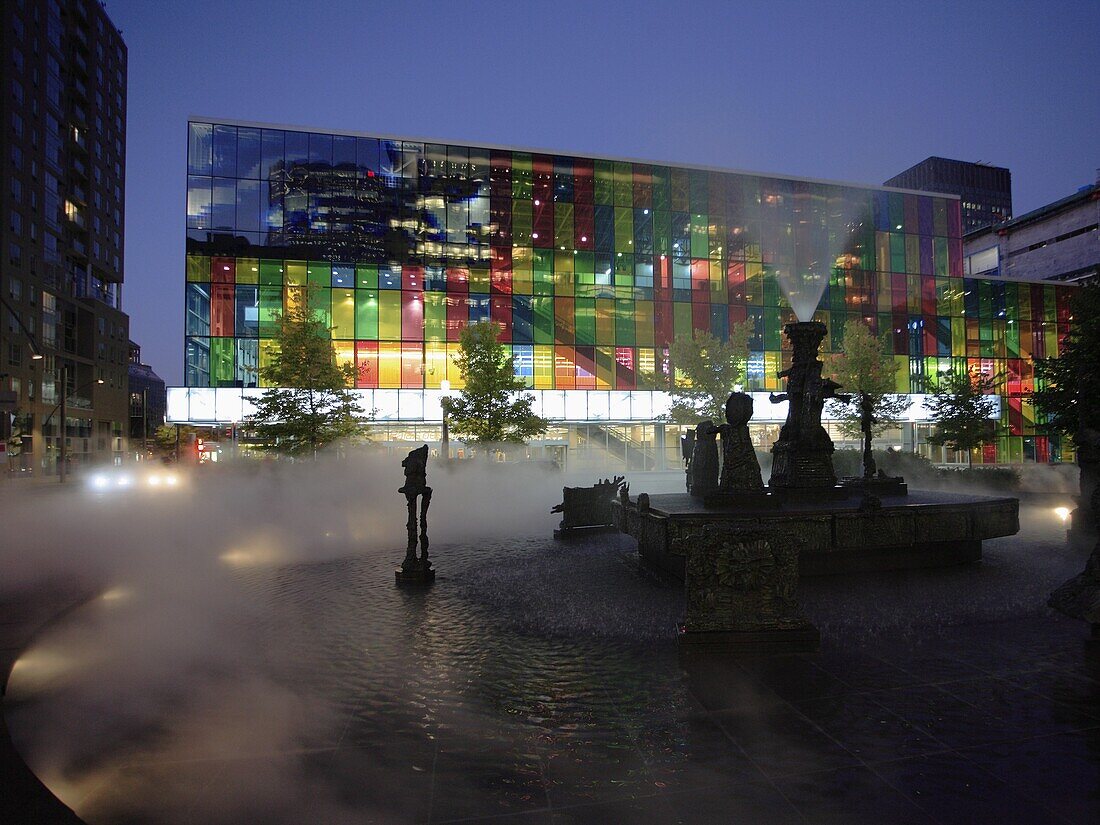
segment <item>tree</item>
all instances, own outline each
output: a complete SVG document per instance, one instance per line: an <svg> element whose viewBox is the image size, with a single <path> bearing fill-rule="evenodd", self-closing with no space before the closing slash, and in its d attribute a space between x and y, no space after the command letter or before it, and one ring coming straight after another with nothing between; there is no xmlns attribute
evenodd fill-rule
<svg viewBox="0 0 1100 825"><path fill-rule="evenodd" d="M752 331L752 322L747 321L734 325L726 342L705 331L696 330L692 336L676 336L670 348L671 361L676 373L670 388L672 400L670 414L674 422L694 424L702 420L723 421L725 402L736 385L744 383L749 354L748 341Z"/></svg>
<svg viewBox="0 0 1100 825"><path fill-rule="evenodd" d="M328 328L318 312L310 307L310 294L290 304L289 310L277 315L276 348L269 364L260 368L260 376L273 387L266 390L255 403L255 412L246 420L261 439L263 448L293 455L316 454L318 450L341 439L364 435L364 426L360 418L364 412L347 388L353 383L354 373L350 365L338 365Z"/></svg>
<svg viewBox="0 0 1100 825"><path fill-rule="evenodd" d="M456 362L465 385L457 397L446 399L445 411L452 432L463 440L474 444L520 443L547 430L547 422L532 412L533 395L519 394L526 386L515 376L513 358L506 354L504 346L499 339L499 328L495 323L482 322L464 327L461 332L461 351Z"/></svg>
<svg viewBox="0 0 1100 825"><path fill-rule="evenodd" d="M877 338L863 322L850 321L845 324L842 342L842 351L832 358L833 377L850 396L850 400L835 399L830 402L830 412L838 418L841 432L849 438L863 438L863 469L865 479L874 476L877 470L872 451L872 440L888 429L898 425L899 419L909 406L908 400L896 393L896 374L899 366L883 340Z"/></svg>
<svg viewBox="0 0 1100 825"><path fill-rule="evenodd" d="M967 450L968 463L972 464L971 450L993 439L994 425L990 417L996 408L996 401L990 397L994 390L993 378L980 373L950 372L941 375L939 384L925 402L930 414L929 419L937 428L935 433L929 437L929 443L938 446L946 445L955 450Z"/></svg>
<svg viewBox="0 0 1100 825"><path fill-rule="evenodd" d="M1100 362L1100 283L1094 282L1081 287L1076 293L1071 305L1071 322L1069 331L1061 343L1059 356L1035 360L1035 390L1030 397L1046 421L1044 425L1045 430L1072 437L1077 437L1082 415L1092 419L1100 430L1100 370L1096 369Z"/></svg>

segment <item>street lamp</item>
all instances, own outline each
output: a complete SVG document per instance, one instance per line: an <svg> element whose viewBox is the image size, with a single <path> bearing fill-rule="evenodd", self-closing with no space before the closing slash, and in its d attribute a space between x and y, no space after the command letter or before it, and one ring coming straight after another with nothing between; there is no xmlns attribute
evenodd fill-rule
<svg viewBox="0 0 1100 825"><path fill-rule="evenodd" d="M64 483L66 472L66 442L67 438L66 413L68 365L63 363L61 367L61 397L60 401L43 421L41 429L44 432L53 415L60 410L61 414L59 455L58 464L59 483ZM101 377L87 382L74 389L74 393L78 393L83 389L94 384L102 385L104 381Z"/></svg>

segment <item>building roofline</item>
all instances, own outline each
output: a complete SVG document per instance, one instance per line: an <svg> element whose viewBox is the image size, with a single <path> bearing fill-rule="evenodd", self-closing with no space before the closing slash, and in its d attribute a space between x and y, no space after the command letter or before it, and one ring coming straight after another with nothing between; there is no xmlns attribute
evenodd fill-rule
<svg viewBox="0 0 1100 825"><path fill-rule="evenodd" d="M869 190L882 191L960 200L960 196L955 194L898 188L881 185L825 179L687 163L587 153L535 147L528 147L480 142L468 142L422 136L385 134L296 125L249 121L232 118L221 118L197 115L188 116L188 122L196 122L313 133L392 140L398 140L466 146L474 146L487 149L584 158L691 169L702 171L770 178Z"/></svg>
<svg viewBox="0 0 1100 825"><path fill-rule="evenodd" d="M1069 208L1082 201L1100 199L1100 184L1094 184L1082 188L1068 196L1040 207L1032 211L1005 221L980 228L964 235L964 239L975 239L986 233L997 233L1014 229L1032 223Z"/></svg>

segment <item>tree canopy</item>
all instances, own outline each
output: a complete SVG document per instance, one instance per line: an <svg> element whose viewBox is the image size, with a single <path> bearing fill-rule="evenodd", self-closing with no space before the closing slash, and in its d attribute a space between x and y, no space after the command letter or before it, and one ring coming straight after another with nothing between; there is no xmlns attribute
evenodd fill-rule
<svg viewBox="0 0 1100 825"><path fill-rule="evenodd" d="M719 422L723 421L725 402L736 385L744 383L749 355L748 341L752 331L752 322L746 321L735 325L731 330L728 341L723 341L707 331L696 330L692 336L681 335L674 338L670 350L671 360L675 371L670 393L672 400L670 415L676 423L694 423L708 419Z"/></svg>
<svg viewBox="0 0 1100 825"><path fill-rule="evenodd" d="M832 356L829 364L834 378L842 387L843 392L852 396L849 402L838 399L830 400L830 412L837 417L841 431L846 437L857 438L865 435L863 408L865 404L871 410L870 435L876 437L897 424L909 405L908 399L896 393L896 376L899 366L885 342L874 335L865 323L849 320L844 327L841 351Z"/></svg>
<svg viewBox="0 0 1100 825"><path fill-rule="evenodd" d="M338 365L327 325L318 311L311 308L307 294L292 303L286 311L278 315L274 350L268 363L260 368L260 375L272 388L265 390L255 404L255 411L246 421L261 439L263 448L293 455L316 454L318 450L343 439L364 435L363 410L348 389L353 384L354 374L351 365Z"/></svg>
<svg viewBox="0 0 1100 825"><path fill-rule="evenodd" d="M464 327L461 332L460 353L456 360L464 385L458 396L446 399L446 409L450 430L460 439L475 444L520 443L547 430L547 422L532 412L533 396L522 392L525 388L524 382L515 376L513 359L499 340L499 326L490 322L482 322Z"/></svg>
<svg viewBox="0 0 1100 825"><path fill-rule="evenodd" d="M850 320L844 326L841 350L830 359L834 378L850 398L846 401L839 398L830 401L830 412L837 417L842 434L850 438L860 437L863 441L864 477L872 477L877 469L872 449L873 438L898 424L900 417L909 406L908 399L896 393L896 374L899 367L885 341L876 337L864 323Z"/></svg>
<svg viewBox="0 0 1100 825"><path fill-rule="evenodd" d="M937 428L929 438L929 443L939 446L945 445L955 450L965 450L972 462L971 450L992 440L995 432L995 424L990 418L996 407L996 400L990 397L994 391L994 382L991 377L980 373L958 372L949 372L942 375L934 391L926 400L930 420Z"/></svg>
<svg viewBox="0 0 1100 825"><path fill-rule="evenodd" d="M1035 389L1031 398L1046 422L1040 425L1048 431L1075 437L1083 417L1092 421L1094 428L1100 428L1100 283L1093 282L1079 288L1071 303L1071 322L1068 334L1062 339L1059 356L1035 360Z"/></svg>

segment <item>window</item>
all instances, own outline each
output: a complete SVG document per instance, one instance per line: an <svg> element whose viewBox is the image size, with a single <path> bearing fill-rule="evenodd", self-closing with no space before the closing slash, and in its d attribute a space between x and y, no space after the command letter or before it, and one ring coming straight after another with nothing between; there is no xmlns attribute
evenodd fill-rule
<svg viewBox="0 0 1100 825"><path fill-rule="evenodd" d="M20 180L13 176L10 179L10 189L12 200L16 203L21 203L22 199L22 189Z"/></svg>
<svg viewBox="0 0 1100 825"><path fill-rule="evenodd" d="M9 294L13 300L18 301L22 299L22 284L20 280L16 278L11 278L9 281Z"/></svg>
<svg viewBox="0 0 1100 825"><path fill-rule="evenodd" d="M12 241L9 245L9 263L15 266L22 266L21 248L19 244Z"/></svg>
<svg viewBox="0 0 1100 825"><path fill-rule="evenodd" d="M21 214L13 210L9 213L10 217L9 223L11 232L16 235L22 235L22 219Z"/></svg>
<svg viewBox="0 0 1100 825"><path fill-rule="evenodd" d="M18 112L12 110L12 130L16 137L23 138L23 122L21 117Z"/></svg>

